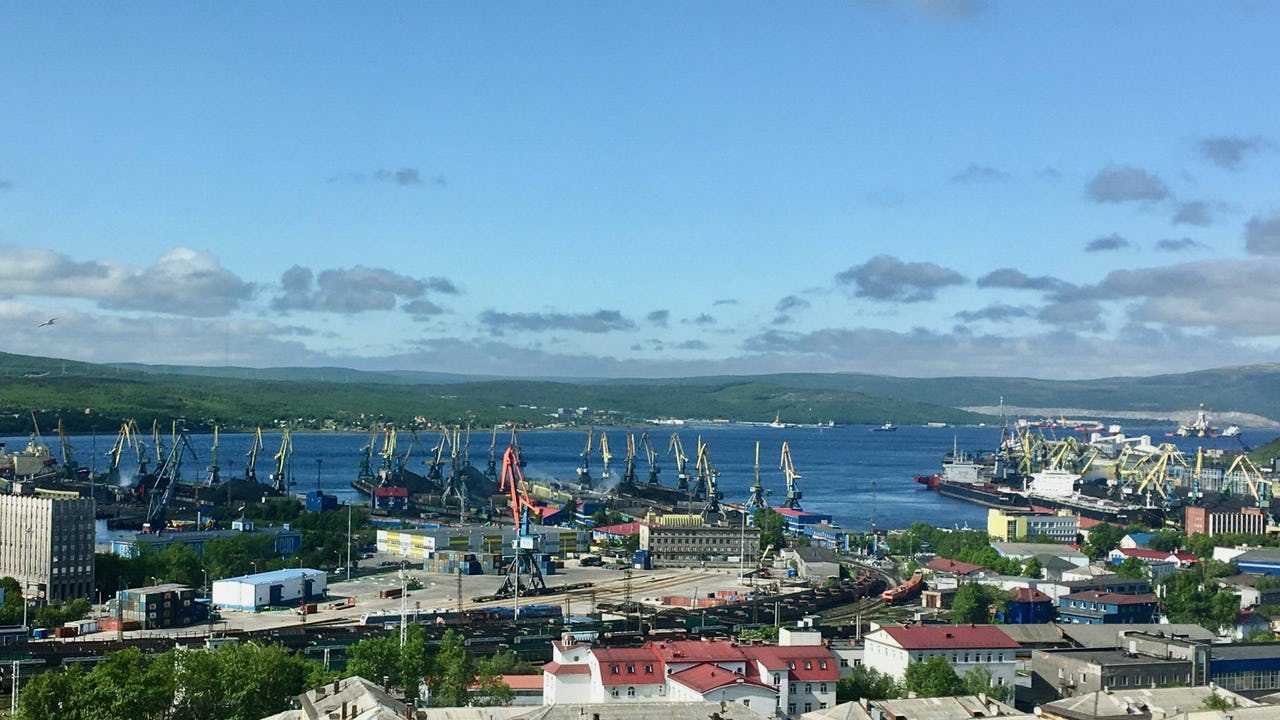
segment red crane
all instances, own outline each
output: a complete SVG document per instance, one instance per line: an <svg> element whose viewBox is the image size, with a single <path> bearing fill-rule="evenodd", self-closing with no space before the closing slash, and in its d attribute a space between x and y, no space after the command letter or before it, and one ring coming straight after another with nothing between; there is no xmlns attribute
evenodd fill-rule
<svg viewBox="0 0 1280 720"><path fill-rule="evenodd" d="M543 594L547 592L545 581L534 557L534 552L538 550L539 538L531 533L530 516L538 514L538 509L529 498L517 445L513 441L504 453L500 486L500 491L507 494L510 501L512 516L517 532L514 557L506 570L506 577L503 584L492 598L517 597L522 594L531 595ZM521 576L527 576L527 583Z"/></svg>
<svg viewBox="0 0 1280 720"><path fill-rule="evenodd" d="M539 510L530 499L527 490L527 484L523 475L521 462L516 444L510 444L504 453L499 491L508 495L514 524L522 537L528 535L530 514L539 514Z"/></svg>

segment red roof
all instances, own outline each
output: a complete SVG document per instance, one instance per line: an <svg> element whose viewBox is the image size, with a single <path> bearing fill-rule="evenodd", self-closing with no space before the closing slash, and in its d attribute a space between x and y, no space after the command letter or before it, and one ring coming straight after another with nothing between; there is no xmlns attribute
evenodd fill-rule
<svg viewBox="0 0 1280 720"><path fill-rule="evenodd" d="M543 688L543 679L541 675L534 674L530 675L520 674L505 674L500 677L504 683L513 690L534 690L541 691Z"/></svg>
<svg viewBox="0 0 1280 720"><path fill-rule="evenodd" d="M545 673L555 675L559 675L590 674L590 669L588 665L584 663L580 664L562 664L554 661L545 664L542 666Z"/></svg>
<svg viewBox="0 0 1280 720"><path fill-rule="evenodd" d="M661 659L648 647L640 648L598 648L591 651L599 664L602 684L606 686L621 685L664 684L665 671Z"/></svg>
<svg viewBox="0 0 1280 720"><path fill-rule="evenodd" d="M1136 557L1141 559L1154 560L1167 560L1171 558L1183 563L1192 563L1196 562L1198 558L1193 554L1182 552L1172 552L1153 550L1141 548L1118 548L1119 552L1127 557Z"/></svg>
<svg viewBox="0 0 1280 720"><path fill-rule="evenodd" d="M1081 515L1082 516L1078 516L1079 525L1080 529L1087 529L1100 524L1110 524L1103 521Z"/></svg>
<svg viewBox="0 0 1280 720"><path fill-rule="evenodd" d="M640 521L633 521L612 525L600 526L593 528L593 532L624 537L628 537L633 534L639 534L641 527L648 524Z"/></svg>
<svg viewBox="0 0 1280 720"><path fill-rule="evenodd" d="M940 572L946 572L964 575L969 575L986 569L985 567L975 564L943 558L936 558L926 563L924 567Z"/></svg>
<svg viewBox="0 0 1280 720"><path fill-rule="evenodd" d="M772 687L748 678L742 674L719 667L712 663L703 663L670 675L670 679L679 683L701 694L705 694L723 687L739 684L749 684L771 690L776 690Z"/></svg>
<svg viewBox="0 0 1280 720"><path fill-rule="evenodd" d="M1034 588L1018 588L1014 597L1014 601L1026 603L1031 602L1048 602L1052 600L1048 595Z"/></svg>
<svg viewBox="0 0 1280 720"><path fill-rule="evenodd" d="M1157 597L1152 594L1137 595L1096 591L1091 590L1078 592L1062 596L1064 599L1120 605L1157 603Z"/></svg>
<svg viewBox="0 0 1280 720"><path fill-rule="evenodd" d="M653 643L649 646L667 663L740 662L745 661L747 657L743 649L735 643L713 639L704 641L682 640Z"/></svg>
<svg viewBox="0 0 1280 720"><path fill-rule="evenodd" d="M792 679L802 681L839 681L839 663L830 649L824 646L772 646L760 645L745 648L746 654L770 671L788 670Z"/></svg>
<svg viewBox="0 0 1280 720"><path fill-rule="evenodd" d="M814 516L818 514L786 507L778 507L774 509L777 513L786 517L797 518Z"/></svg>
<svg viewBox="0 0 1280 720"><path fill-rule="evenodd" d="M881 629L900 646L906 650L995 648L1005 648L1016 649L1020 646L998 627L991 625L971 625L969 626L933 626L887 627Z"/></svg>

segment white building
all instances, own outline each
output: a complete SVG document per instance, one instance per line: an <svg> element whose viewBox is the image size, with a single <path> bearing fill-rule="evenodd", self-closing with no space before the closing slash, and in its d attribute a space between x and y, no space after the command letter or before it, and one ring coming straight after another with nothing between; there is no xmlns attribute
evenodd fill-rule
<svg viewBox="0 0 1280 720"><path fill-rule="evenodd" d="M869 667L893 677L900 683L904 680L908 664L926 661L935 656L945 657L960 676L977 667L985 667L992 673L992 684L999 686L1013 685L1015 677L1015 651L1021 646L995 625L972 625L968 626L940 626L884 627L866 636L864 663Z"/></svg>
<svg viewBox="0 0 1280 720"><path fill-rule="evenodd" d="M603 703L668 702L735 702L762 714L792 715L833 706L840 673L838 658L822 644L819 632L782 628L778 645L745 645L719 640L651 642L639 648L598 648L566 639L553 644L553 661L544 666L543 693L546 705L583 702Z"/></svg>
<svg viewBox="0 0 1280 720"><path fill-rule="evenodd" d="M26 598L34 600L63 601L94 596L95 505L93 499L80 497L73 492L39 491L38 495L0 494L0 576L12 577L18 581Z"/></svg>
<svg viewBox="0 0 1280 720"><path fill-rule="evenodd" d="M213 583L211 601L217 608L253 612L269 606L280 606L313 601L325 597L327 589L327 575L324 571L306 568L297 568L272 571L218 580Z"/></svg>

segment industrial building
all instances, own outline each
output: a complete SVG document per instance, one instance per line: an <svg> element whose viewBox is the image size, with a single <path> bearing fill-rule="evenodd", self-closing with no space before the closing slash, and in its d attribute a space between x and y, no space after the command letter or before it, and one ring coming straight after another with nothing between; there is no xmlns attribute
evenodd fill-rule
<svg viewBox="0 0 1280 720"><path fill-rule="evenodd" d="M302 541L302 531L294 530L287 524L282 527L270 527L256 528L252 520L235 520L232 529L214 530L164 530L157 532L132 533L112 540L110 544L111 552L116 555L128 558L135 557L145 549L157 553L174 544L188 545L198 557L202 557L204 545L209 540L234 537L243 533L258 534L270 537L270 544L273 552L282 557L293 555L300 549Z"/></svg>
<svg viewBox="0 0 1280 720"><path fill-rule="evenodd" d="M40 491L37 495L0 494L0 576L14 577L21 586L25 597L39 601L67 601L78 598L91 598L94 593L94 525L95 507L93 499L66 492Z"/></svg>
<svg viewBox="0 0 1280 720"><path fill-rule="evenodd" d="M304 603L324 598L327 591L327 576L324 571L306 568L278 570L218 580L213 583L211 601L216 608L252 612L268 607L274 607Z"/></svg>
<svg viewBox="0 0 1280 720"><path fill-rule="evenodd" d="M378 551L424 561L439 551L449 550L466 552L510 555L518 533L514 527L479 526L465 526L393 530L378 529L376 543ZM564 557L572 554L590 552L591 532L548 526L534 526L532 534L542 536L542 551Z"/></svg>
<svg viewBox="0 0 1280 720"><path fill-rule="evenodd" d="M706 524L699 516L666 515L660 517L650 516L650 522L640 528L640 548L649 552L654 567L744 563L753 566L758 560L760 531L757 527L750 527Z"/></svg>
<svg viewBox="0 0 1280 720"><path fill-rule="evenodd" d="M1184 523L1185 531L1188 536L1198 534L1214 535L1230 533L1261 535L1266 532L1266 516L1261 508L1246 507L1237 512L1213 512L1203 507L1189 506L1185 508Z"/></svg>
<svg viewBox="0 0 1280 720"><path fill-rule="evenodd" d="M152 586L119 590L113 602L114 606L108 608L108 614L124 621L138 621L143 629L155 628L184 627L203 622L208 619L208 605L197 601L197 592L188 586L170 583Z"/></svg>
<svg viewBox="0 0 1280 720"><path fill-rule="evenodd" d="M1065 544L1076 542L1080 530L1078 517L1067 512L1060 514L1051 512L1030 510L1005 510L992 508L988 510L988 535L999 541L1012 542L1022 538L1039 537L1046 537Z"/></svg>

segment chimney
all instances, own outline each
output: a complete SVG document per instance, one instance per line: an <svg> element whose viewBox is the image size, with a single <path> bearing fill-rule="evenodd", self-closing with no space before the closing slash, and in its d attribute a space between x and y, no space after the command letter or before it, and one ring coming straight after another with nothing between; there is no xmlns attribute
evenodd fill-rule
<svg viewBox="0 0 1280 720"><path fill-rule="evenodd" d="M343 700L342 707L341 716L342 720L347 720L348 716L348 702Z"/></svg>
<svg viewBox="0 0 1280 720"><path fill-rule="evenodd" d="M340 680L335 678L332 688L332 692L335 694L339 692L340 688Z"/></svg>

